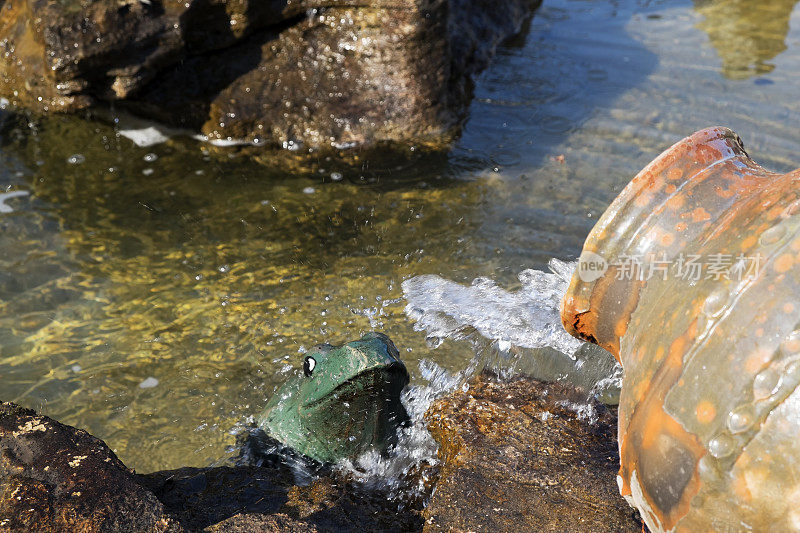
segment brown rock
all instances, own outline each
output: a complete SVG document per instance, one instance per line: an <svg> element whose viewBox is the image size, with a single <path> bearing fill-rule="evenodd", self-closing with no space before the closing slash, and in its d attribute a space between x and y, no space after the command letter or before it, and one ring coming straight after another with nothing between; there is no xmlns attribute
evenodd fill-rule
<svg viewBox="0 0 800 533"><path fill-rule="evenodd" d="M586 394L567 385L520 378L500 383L487 373L471 380L467 392L458 391L437 401L426 414L430 430L440 446L441 471L434 493L424 513L426 531L467 531L642 532L642 525L635 513L619 495L615 479L619 464L616 436L616 413L597 402L586 403Z"/></svg>
<svg viewBox="0 0 800 533"><path fill-rule="evenodd" d="M315 527L306 523L295 520L283 514L268 515L256 514L237 514L228 519L203 530L209 533L258 533L271 532L294 533L317 533L319 530Z"/></svg>
<svg viewBox="0 0 800 533"><path fill-rule="evenodd" d="M162 505L155 496L137 483L134 476L102 441L86 433L10 403L1 403L0 408L0 531L182 531L180 525L165 513Z"/></svg>
<svg viewBox="0 0 800 533"><path fill-rule="evenodd" d="M526 15L541 0L368 0L362 3L349 0L85 0L6 0L0 7L0 94L16 105L38 110L75 111L103 102L120 102L136 113L172 124L199 130L213 138L236 138L272 144L317 147L368 145L390 140L440 145L454 134L468 104L471 77L486 66L498 43L518 30Z"/></svg>
<svg viewBox="0 0 800 533"><path fill-rule="evenodd" d="M289 515L303 520L315 526L321 531L345 531L400 532L421 531L423 526L422 517L418 509L404 502L392 501L382 489L368 489L331 477L322 477L307 485L298 485L289 490L287 502L282 511Z"/></svg>
<svg viewBox="0 0 800 533"><path fill-rule="evenodd" d="M127 469L103 442L85 432L9 403L0 406L0 531L122 531L126 532L185 531L276 531L299 532L326 531L418 531L422 529L422 519L418 508L391 500L382 490L365 490L353 482L324 475L299 487L292 467L280 463L262 467L243 466L237 467L189 468L138 475Z"/></svg>
<svg viewBox="0 0 800 533"><path fill-rule="evenodd" d="M379 489L365 490L348 481L328 476L322 476L305 485L298 485L290 468L279 465L260 467L183 468L178 470L157 472L139 477L141 483L152 490L164 504L167 510L191 530L223 531L223 524L245 531L258 530L261 524L283 523L289 531L421 531L422 519L418 509L391 500Z"/></svg>

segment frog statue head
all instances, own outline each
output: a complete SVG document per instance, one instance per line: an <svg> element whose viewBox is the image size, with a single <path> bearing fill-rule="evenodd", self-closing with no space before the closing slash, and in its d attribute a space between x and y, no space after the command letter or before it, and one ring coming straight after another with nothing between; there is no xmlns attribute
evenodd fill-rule
<svg viewBox="0 0 800 533"><path fill-rule="evenodd" d="M409 375L392 341L382 333L368 333L359 340L336 346L325 344L319 345L305 354L302 371L281 386L268 403L259 421L259 425L269 436L300 453L321 462L333 462L345 458L353 458L370 449L382 451L396 440L398 428L408 422L409 418L400 398L402 390L409 383Z"/></svg>

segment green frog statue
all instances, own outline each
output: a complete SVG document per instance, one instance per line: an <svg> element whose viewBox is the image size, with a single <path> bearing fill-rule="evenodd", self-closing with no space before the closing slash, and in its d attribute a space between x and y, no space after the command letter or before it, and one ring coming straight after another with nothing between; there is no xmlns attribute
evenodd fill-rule
<svg viewBox="0 0 800 533"><path fill-rule="evenodd" d="M409 381L409 375L394 344L386 335L374 332L364 335L361 339L338 346L327 344L319 345L305 354L302 372L292 377L277 390L257 420L258 428L272 440L279 442L283 446L321 463L330 463L357 456L369 450L384 451L396 441L398 428L409 423L409 417L401 401L401 393Z"/></svg>

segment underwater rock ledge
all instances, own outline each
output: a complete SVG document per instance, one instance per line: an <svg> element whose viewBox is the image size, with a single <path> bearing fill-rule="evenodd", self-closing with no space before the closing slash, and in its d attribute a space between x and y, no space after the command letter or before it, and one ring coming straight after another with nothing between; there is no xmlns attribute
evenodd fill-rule
<svg viewBox="0 0 800 533"><path fill-rule="evenodd" d="M457 131L469 100L471 77L486 66L500 41L516 33L539 0L368 0L364 3L345 0L151 0L99 1L7 0L0 4L0 95L16 106L37 111L75 111L113 102L141 116L200 131L212 139L235 139L269 145L317 147L368 145L386 141L442 145Z"/></svg>

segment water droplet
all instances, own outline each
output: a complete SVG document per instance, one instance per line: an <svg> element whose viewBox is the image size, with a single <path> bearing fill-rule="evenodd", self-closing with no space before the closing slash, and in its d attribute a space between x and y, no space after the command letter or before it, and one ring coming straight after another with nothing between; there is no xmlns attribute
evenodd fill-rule
<svg viewBox="0 0 800 533"><path fill-rule="evenodd" d="M728 292L725 287L721 287L710 294L705 301L703 308L703 312L708 315L714 317L718 316L725 310L728 299Z"/></svg>
<svg viewBox="0 0 800 533"><path fill-rule="evenodd" d="M142 158L147 162L153 162L157 160L158 156L154 153L148 153Z"/></svg>
<svg viewBox="0 0 800 533"><path fill-rule="evenodd" d="M757 400L763 400L773 395L780 386L781 378L780 372L773 368L767 368L756 376L754 380L753 389L754 398Z"/></svg>
<svg viewBox="0 0 800 533"><path fill-rule="evenodd" d="M334 181L340 181L343 179L343 175L341 173L337 172L332 172L330 175L331 179Z"/></svg>
<svg viewBox="0 0 800 533"><path fill-rule="evenodd" d="M717 436L710 441L708 445L708 452L714 457L720 459L729 456L734 451L735 443L732 437L728 433L724 433Z"/></svg>
<svg viewBox="0 0 800 533"><path fill-rule="evenodd" d="M67 158L67 162L70 164L80 164L84 162L85 160L85 156L81 154L73 154Z"/></svg>
<svg viewBox="0 0 800 533"><path fill-rule="evenodd" d="M227 265L222 265L218 267L218 271L221 273L226 273L229 271L230 267Z"/></svg>
<svg viewBox="0 0 800 533"><path fill-rule="evenodd" d="M800 361L795 360L786 365L783 372L785 376L796 376L800 371Z"/></svg>
<svg viewBox="0 0 800 533"><path fill-rule="evenodd" d="M434 349L438 348L442 343L442 339L438 337L432 336L426 338L426 343L429 348Z"/></svg>
<svg viewBox="0 0 800 533"><path fill-rule="evenodd" d="M72 365L71 370L76 373L80 372L82 369L82 367L81 366L76 364L77 365Z"/></svg>
<svg viewBox="0 0 800 533"><path fill-rule="evenodd" d="M306 187L303 189L303 193L308 194L312 194L316 192L316 189L313 187Z"/></svg>
<svg viewBox="0 0 800 533"><path fill-rule="evenodd" d="M781 225L776 225L766 230L761 236L759 240L759 243L764 246L774 244L781 240L785 233L785 226Z"/></svg>
<svg viewBox="0 0 800 533"><path fill-rule="evenodd" d="M701 477L706 480L713 479L719 477L720 473L715 460L708 455L704 455L700 460L698 464L698 471Z"/></svg>
<svg viewBox="0 0 800 533"><path fill-rule="evenodd" d="M800 353L800 331L795 330L786 337L780 346L780 350L783 355L788 356L792 356Z"/></svg>
<svg viewBox="0 0 800 533"><path fill-rule="evenodd" d="M730 431L734 434L743 432L749 429L753 424L755 420L755 414L751 405L744 405L737 408L732 412L729 415L727 424Z"/></svg>

